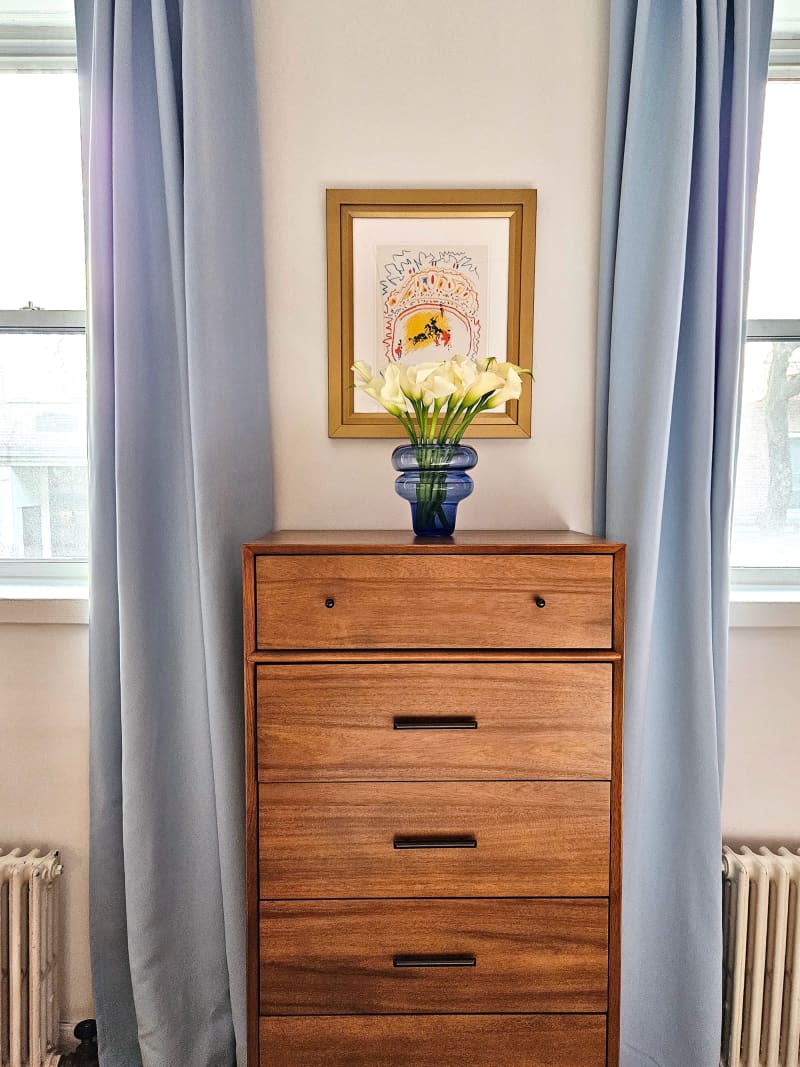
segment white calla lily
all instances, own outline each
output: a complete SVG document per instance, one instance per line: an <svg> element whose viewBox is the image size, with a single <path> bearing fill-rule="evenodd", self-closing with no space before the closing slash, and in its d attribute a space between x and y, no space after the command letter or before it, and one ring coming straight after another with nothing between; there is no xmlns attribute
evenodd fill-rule
<svg viewBox="0 0 800 1067"><path fill-rule="evenodd" d="M352 365L356 386L379 403L387 411L398 419L414 445L455 445L460 441L475 416L482 411L496 407L521 395L523 374L529 373L508 362L499 362L492 357L473 359L463 355L457 355L447 360L409 365L390 362L379 375L374 375L372 366L363 360Z"/></svg>
<svg viewBox="0 0 800 1067"><path fill-rule="evenodd" d="M448 363L446 376L452 380L455 386L452 402L461 402L469 388L476 379L478 372L476 363L467 357L461 356L455 356Z"/></svg>
<svg viewBox="0 0 800 1067"><path fill-rule="evenodd" d="M411 368L401 365L399 381L401 390L405 396L410 400L415 401L422 399L422 386L416 382L415 378L410 372Z"/></svg>
<svg viewBox="0 0 800 1067"><path fill-rule="evenodd" d="M357 385L369 384L373 379L373 368L365 361L357 361L351 367L357 380Z"/></svg>
<svg viewBox="0 0 800 1067"><path fill-rule="evenodd" d="M466 406L470 406L481 400L482 398L503 386L504 382L500 376L489 371L478 372L477 377L469 386L464 396L463 402Z"/></svg>
<svg viewBox="0 0 800 1067"><path fill-rule="evenodd" d="M432 374L425 378L422 397L424 406L428 409L432 404L437 409L441 407L444 402L456 392L456 384L449 378L443 374Z"/></svg>
<svg viewBox="0 0 800 1067"><path fill-rule="evenodd" d="M383 373L383 384L379 391L377 399L390 413L395 414L401 413L405 414L407 410L406 397L402 390L400 383L400 368L395 364L388 364Z"/></svg>
<svg viewBox="0 0 800 1067"><path fill-rule="evenodd" d="M365 380L357 386L362 391L380 404L391 414L397 417L405 416L407 412L406 399L399 386L399 369L394 365L388 366L382 374L370 378L366 372L370 370L367 363L353 364L353 371Z"/></svg>
<svg viewBox="0 0 800 1067"><path fill-rule="evenodd" d="M495 369L499 376L504 377L504 384L487 400L486 408L492 409L510 400L518 399L522 390L522 379L516 367L509 363L495 365Z"/></svg>
<svg viewBox="0 0 800 1067"><path fill-rule="evenodd" d="M427 378L441 368L442 362L428 362L409 366L401 365L400 370L400 386L405 396L412 400L422 400L424 384Z"/></svg>
<svg viewBox="0 0 800 1067"><path fill-rule="evenodd" d="M413 365L408 368L409 372L417 383L424 382L427 377L434 373L440 371L444 364L443 361L421 363Z"/></svg>

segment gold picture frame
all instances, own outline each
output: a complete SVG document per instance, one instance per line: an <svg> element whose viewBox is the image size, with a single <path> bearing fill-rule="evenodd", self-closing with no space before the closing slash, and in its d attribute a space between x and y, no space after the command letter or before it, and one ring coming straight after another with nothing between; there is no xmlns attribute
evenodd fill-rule
<svg viewBox="0 0 800 1067"><path fill-rule="evenodd" d="M395 438L403 436L397 420L354 389L352 363L363 358L378 370L389 361L443 358L456 354L493 356L532 371L536 209L536 189L327 189L328 346L329 360L329 438ZM531 437L531 378L525 375L522 396L499 410L479 414L468 431L471 438Z"/></svg>

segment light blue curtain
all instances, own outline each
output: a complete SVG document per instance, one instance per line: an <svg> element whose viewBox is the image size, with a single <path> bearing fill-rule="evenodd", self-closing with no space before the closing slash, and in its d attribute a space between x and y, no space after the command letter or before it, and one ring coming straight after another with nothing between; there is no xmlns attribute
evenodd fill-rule
<svg viewBox="0 0 800 1067"><path fill-rule="evenodd" d="M76 0L86 195L90 374L91 625L91 841L90 884L92 964L102 1063L108 1067L225 1067L244 1062L243 769L240 543L271 528L261 198L253 41L248 0Z"/></svg>
<svg viewBox="0 0 800 1067"><path fill-rule="evenodd" d="M727 648L728 544L746 283L771 21L772 0L612 0L599 307L595 523L598 532L629 543L625 743L622 1017L622 1067L717 1067L719 1060L721 994L720 803Z"/></svg>

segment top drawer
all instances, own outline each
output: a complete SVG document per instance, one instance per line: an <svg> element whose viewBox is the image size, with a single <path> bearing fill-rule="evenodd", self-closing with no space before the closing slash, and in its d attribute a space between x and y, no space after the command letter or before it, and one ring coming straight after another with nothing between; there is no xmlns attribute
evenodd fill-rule
<svg viewBox="0 0 800 1067"><path fill-rule="evenodd" d="M395 555L259 555L255 559L257 649L418 648L560 648L609 649L612 645L612 557L608 555L486 555L435 556Z"/></svg>

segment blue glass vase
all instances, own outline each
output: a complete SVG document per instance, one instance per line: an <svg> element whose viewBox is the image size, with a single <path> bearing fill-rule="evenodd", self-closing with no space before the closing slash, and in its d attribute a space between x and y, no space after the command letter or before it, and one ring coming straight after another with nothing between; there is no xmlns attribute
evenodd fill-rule
<svg viewBox="0 0 800 1067"><path fill-rule="evenodd" d="M451 536L455 527L458 503L472 493L474 482L467 472L477 464L477 451L468 445L409 445L397 446L392 455L392 466L400 472L395 483L396 492L411 504L413 531L419 536Z"/></svg>

